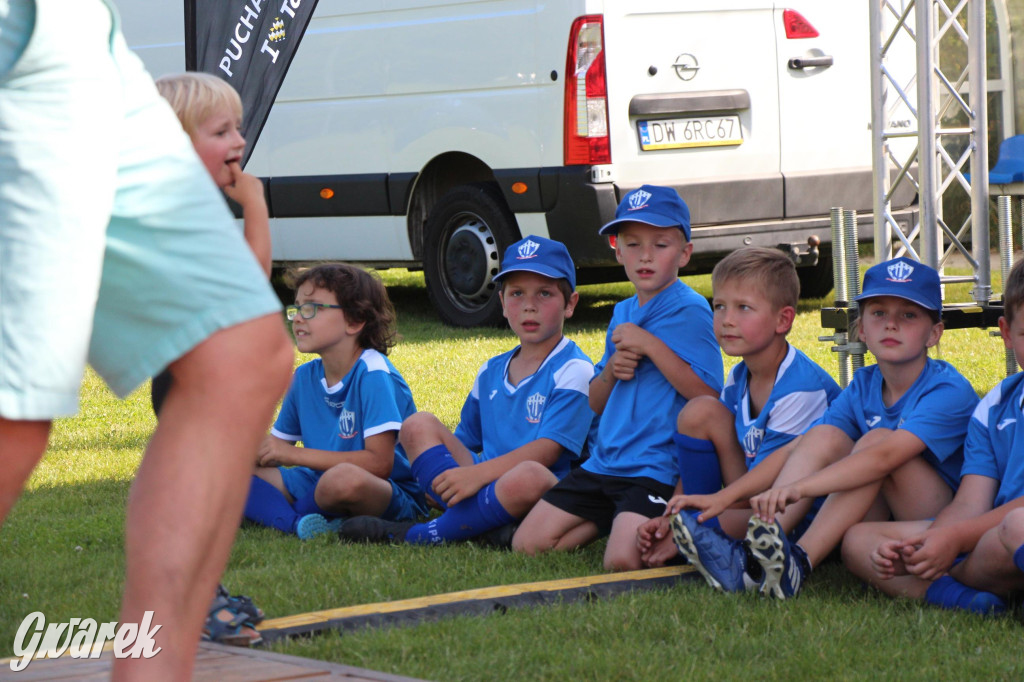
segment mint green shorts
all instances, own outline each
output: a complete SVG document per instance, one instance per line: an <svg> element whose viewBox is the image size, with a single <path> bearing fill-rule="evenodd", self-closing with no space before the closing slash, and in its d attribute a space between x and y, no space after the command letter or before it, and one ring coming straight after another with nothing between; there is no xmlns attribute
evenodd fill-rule
<svg viewBox="0 0 1024 682"><path fill-rule="evenodd" d="M0 415L11 420L48 419L77 412L79 386L87 361L121 397L217 331L280 310L280 305L218 191L177 120L137 58L126 48L112 8L101 0L4 0L8 10L0 23Z"/></svg>

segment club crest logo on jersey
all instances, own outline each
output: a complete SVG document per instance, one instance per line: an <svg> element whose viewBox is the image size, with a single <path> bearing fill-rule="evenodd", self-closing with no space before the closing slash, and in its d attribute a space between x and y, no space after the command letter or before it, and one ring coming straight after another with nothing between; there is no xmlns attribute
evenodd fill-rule
<svg viewBox="0 0 1024 682"><path fill-rule="evenodd" d="M865 420L866 426L870 429L875 427L881 420L881 416L875 415Z"/></svg>
<svg viewBox="0 0 1024 682"><path fill-rule="evenodd" d="M539 393L534 393L528 397L526 401L527 415L526 420L530 423L539 423L543 412L543 407L546 401L546 396Z"/></svg>
<svg viewBox="0 0 1024 682"><path fill-rule="evenodd" d="M629 196L628 203L631 210L638 210L645 207L652 196L650 192L640 189Z"/></svg>
<svg viewBox="0 0 1024 682"><path fill-rule="evenodd" d="M356 426L356 417L354 412L343 408L338 419L339 434L342 439L351 439L357 435Z"/></svg>
<svg viewBox="0 0 1024 682"><path fill-rule="evenodd" d="M896 282L911 282L910 277L914 270L914 267L906 262L901 261L887 266L887 271L889 275L889 280Z"/></svg>
<svg viewBox="0 0 1024 682"><path fill-rule="evenodd" d="M743 437L743 448L746 456L749 460L755 458L763 440L764 436L764 429L755 426L751 426Z"/></svg>
<svg viewBox="0 0 1024 682"><path fill-rule="evenodd" d="M530 259L536 256L537 252L540 247L540 244L529 239L527 239L517 248L517 260L523 260Z"/></svg>

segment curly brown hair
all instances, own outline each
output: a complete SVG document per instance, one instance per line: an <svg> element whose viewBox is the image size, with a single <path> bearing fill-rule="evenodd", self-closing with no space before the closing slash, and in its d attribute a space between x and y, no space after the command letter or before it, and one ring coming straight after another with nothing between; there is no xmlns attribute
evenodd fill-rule
<svg viewBox="0 0 1024 682"><path fill-rule="evenodd" d="M373 349L386 355L396 341L396 314L385 287L379 277L359 267L344 263L325 263L306 269L288 271L284 279L292 289L297 290L306 283L311 283L314 287L333 292L347 321L364 324L358 338L359 347Z"/></svg>

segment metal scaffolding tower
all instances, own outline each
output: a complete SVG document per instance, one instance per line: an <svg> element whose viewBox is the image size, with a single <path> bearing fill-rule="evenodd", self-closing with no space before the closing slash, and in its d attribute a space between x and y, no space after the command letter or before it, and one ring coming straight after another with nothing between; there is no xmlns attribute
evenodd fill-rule
<svg viewBox="0 0 1024 682"><path fill-rule="evenodd" d="M986 68L986 0L869 0L871 33L874 253L877 262L904 255L931 266L940 272L944 286L944 317L947 327L995 327L1002 304L993 305L990 267ZM833 247L836 306L822 310L822 324L837 332L820 340L832 342L839 355L841 385L862 362L864 346L846 335L858 312L853 300L859 292L859 271L857 267L857 220L852 211L833 210ZM909 231L904 231L894 217L890 200L908 185L918 194L918 215ZM959 225L948 225L943 213L943 197L952 192L966 193L970 209ZM950 277L943 272L948 259L959 252L972 268L972 275ZM972 301L946 301L945 283L970 282ZM960 57L949 64L940 63L940 49L950 41L962 41L953 52ZM911 54L916 56L916 69L908 73L900 70Z"/></svg>

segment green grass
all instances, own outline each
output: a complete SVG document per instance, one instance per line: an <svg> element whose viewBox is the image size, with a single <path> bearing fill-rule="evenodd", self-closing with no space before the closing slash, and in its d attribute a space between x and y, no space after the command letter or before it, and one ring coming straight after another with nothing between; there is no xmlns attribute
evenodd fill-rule
<svg viewBox="0 0 1024 682"><path fill-rule="evenodd" d="M1021 679L1024 663L1019 657L1020 625L1013 617L988 621L883 598L863 589L837 564L822 566L798 600L780 604L750 596L722 597L700 583L590 602L524 609L486 617L458 617L417 626L317 637L276 644L273 650L401 674L434 679L645 679L678 677L713 678L867 677ZM43 611L50 623L86 616L103 621L116 620L123 570L123 516L128 487L155 422L148 406L148 387L119 402L91 373L83 386L81 416L56 422L50 448L0 535L0 656L10 655L16 629L28 612ZM325 537L305 543L264 528L246 527L240 531L224 581L233 592L249 594L272 618L308 611L498 585L600 573L603 541L575 552L531 558L469 545L429 548L342 545ZM384 276L399 313L401 340L391 356L412 387L418 405L454 427L465 395L481 362L515 344L508 329L451 329L434 321L419 274L388 270ZM983 330L951 330L943 337L940 356L958 366L982 395L1003 376L1002 344ZM594 360L600 357L612 305L632 292L625 283L581 288L582 304L565 330ZM836 364L828 344L819 342L821 301L803 302L790 340L835 374ZM686 279L703 294L711 294L707 276Z"/></svg>

